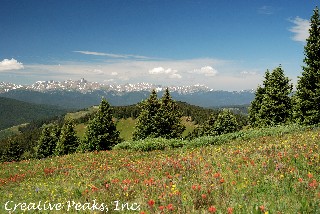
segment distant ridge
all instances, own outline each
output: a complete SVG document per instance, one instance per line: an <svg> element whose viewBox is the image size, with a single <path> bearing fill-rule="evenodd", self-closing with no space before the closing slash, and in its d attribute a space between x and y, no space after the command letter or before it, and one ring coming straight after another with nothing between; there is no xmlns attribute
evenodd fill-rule
<svg viewBox="0 0 320 214"><path fill-rule="evenodd" d="M55 116L61 115L67 112L66 110L60 107L45 105L39 105L8 98L0 97L0 130L1 130L17 125L30 122L34 120L39 120Z"/></svg>

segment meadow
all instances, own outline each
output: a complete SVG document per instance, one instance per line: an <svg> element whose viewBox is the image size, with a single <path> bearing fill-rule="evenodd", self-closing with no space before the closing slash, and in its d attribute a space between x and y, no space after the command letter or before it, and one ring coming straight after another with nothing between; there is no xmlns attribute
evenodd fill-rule
<svg viewBox="0 0 320 214"><path fill-rule="evenodd" d="M185 140L179 148L166 147L161 150L146 151L118 148L113 150L88 153L81 153L38 160L31 160L0 164L0 213L143 213L320 213L320 150L319 146L320 136L318 128L311 128L300 131L293 130L269 136L262 136L235 138L222 143L213 145L193 143ZM270 133L275 133L274 129L270 129ZM246 136L244 132L241 136Z"/></svg>

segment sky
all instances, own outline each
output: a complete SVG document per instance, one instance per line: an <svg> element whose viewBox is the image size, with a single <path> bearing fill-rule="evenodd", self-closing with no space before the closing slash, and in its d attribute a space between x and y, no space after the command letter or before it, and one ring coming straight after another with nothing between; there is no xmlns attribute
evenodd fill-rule
<svg viewBox="0 0 320 214"><path fill-rule="evenodd" d="M200 84L216 90L236 91L256 88L262 82L267 69L271 71L281 65L285 73L295 85L302 71L305 41L308 36L309 20L318 1L289 0L0 0L0 82L10 82L18 84L31 84L40 80L53 80L57 81L85 79L89 81L110 84L118 84L146 82L165 86L176 85L180 86Z"/></svg>

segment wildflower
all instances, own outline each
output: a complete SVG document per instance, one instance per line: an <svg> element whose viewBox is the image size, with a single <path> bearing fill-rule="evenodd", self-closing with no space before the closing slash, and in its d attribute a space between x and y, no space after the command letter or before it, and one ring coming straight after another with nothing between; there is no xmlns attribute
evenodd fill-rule
<svg viewBox="0 0 320 214"><path fill-rule="evenodd" d="M229 207L227 208L228 214L232 214L233 212L233 208L231 207Z"/></svg>
<svg viewBox="0 0 320 214"><path fill-rule="evenodd" d="M213 176L215 177L213 178L217 178L221 177L221 174L217 172L216 173L215 172Z"/></svg>
<svg viewBox="0 0 320 214"><path fill-rule="evenodd" d="M224 183L225 181L222 177L220 180L220 183Z"/></svg>
<svg viewBox="0 0 320 214"><path fill-rule="evenodd" d="M201 195L202 199L206 199L207 195L206 197L206 194L203 194Z"/></svg>
<svg viewBox="0 0 320 214"><path fill-rule="evenodd" d="M298 179L299 182L303 182L303 179L301 178Z"/></svg>
<svg viewBox="0 0 320 214"><path fill-rule="evenodd" d="M308 176L309 179L313 178L312 172L311 174L309 171Z"/></svg>
<svg viewBox="0 0 320 214"><path fill-rule="evenodd" d="M174 210L173 204L168 204L167 207L168 210L170 211Z"/></svg>
<svg viewBox="0 0 320 214"><path fill-rule="evenodd" d="M155 203L155 201L151 199L148 201L148 205L151 207L153 207L153 206Z"/></svg>
<svg viewBox="0 0 320 214"><path fill-rule="evenodd" d="M316 180L314 179L313 178L312 182L309 183L309 187L316 188L318 185Z"/></svg>
<svg viewBox="0 0 320 214"><path fill-rule="evenodd" d="M208 209L209 213L215 213L217 209L216 210L215 206L210 206Z"/></svg>
<svg viewBox="0 0 320 214"><path fill-rule="evenodd" d="M97 190L99 189L95 186L93 184L91 188L92 192L98 191Z"/></svg>
<svg viewBox="0 0 320 214"><path fill-rule="evenodd" d="M260 211L263 212L265 211L265 209L264 205L260 205L262 206L259 206Z"/></svg>
<svg viewBox="0 0 320 214"><path fill-rule="evenodd" d="M165 207L166 206L159 206L159 208L158 206L159 210L163 211Z"/></svg>

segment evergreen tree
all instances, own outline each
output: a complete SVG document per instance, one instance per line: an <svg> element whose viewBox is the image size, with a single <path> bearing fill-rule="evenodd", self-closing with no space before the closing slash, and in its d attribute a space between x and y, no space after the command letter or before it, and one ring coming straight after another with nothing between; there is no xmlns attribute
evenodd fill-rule
<svg viewBox="0 0 320 214"><path fill-rule="evenodd" d="M115 145L122 141L119 136L119 131L117 131L116 126L113 120L112 110L108 102L103 98L100 104L99 108L95 116L89 123L85 136L85 138L80 147L80 150L85 151L90 151L109 150Z"/></svg>
<svg viewBox="0 0 320 214"><path fill-rule="evenodd" d="M214 132L218 135L235 132L236 131L238 130L238 124L236 118L232 112L230 110L224 109L218 116L215 122L214 121L214 126L213 128Z"/></svg>
<svg viewBox="0 0 320 214"><path fill-rule="evenodd" d="M9 142L9 143L5 148L1 156L1 162L8 162L15 161L19 161L22 154L23 154L23 150L21 146L20 146L18 141L10 139Z"/></svg>
<svg viewBox="0 0 320 214"><path fill-rule="evenodd" d="M304 50L305 57L303 61L304 61L305 65L301 68L303 68L302 76L298 78L297 91L294 101L294 116L297 122L304 124L318 124L320 121L320 24L319 11L318 7L316 7L310 21L309 38L308 36Z"/></svg>
<svg viewBox="0 0 320 214"><path fill-rule="evenodd" d="M290 96L293 87L289 79L285 76L281 66L279 66L271 72L267 71L265 75L265 79L263 83L263 87L259 86L257 91L255 100L252 103L250 109L249 116L252 126L271 126L280 124L288 122L291 120L292 112L292 105Z"/></svg>
<svg viewBox="0 0 320 214"><path fill-rule="evenodd" d="M64 155L74 153L77 149L79 145L79 140L74 129L74 122L71 120L66 120L63 126L62 125L61 133L59 139L59 140L56 145L55 152L56 155Z"/></svg>
<svg viewBox="0 0 320 214"><path fill-rule="evenodd" d="M172 98L167 88L163 96L160 100L157 98L157 94L155 90L152 90L149 98L140 104L141 112L138 118L134 133L134 140L140 139L144 139L148 137L161 137L169 139L170 138L177 138L181 136L185 128L181 121L182 114L179 110L177 105Z"/></svg>
<svg viewBox="0 0 320 214"><path fill-rule="evenodd" d="M157 137L157 133L158 131L156 126L154 122L157 113L160 108L161 104L157 98L157 94L155 90L152 90L151 94L150 94L149 98L143 101L139 104L141 111L137 119L137 121L133 135L133 139L136 140L140 139L144 139L148 137Z"/></svg>
<svg viewBox="0 0 320 214"><path fill-rule="evenodd" d="M181 120L182 114L179 110L177 105L170 95L168 88L167 88L160 101L160 107L156 114L154 118L154 124L156 128L157 132L155 137L161 137L169 139L172 138L176 138L181 137L182 134L185 129L185 126L183 125Z"/></svg>
<svg viewBox="0 0 320 214"><path fill-rule="evenodd" d="M43 158L51 156L54 154L54 151L56 147L57 141L59 140L60 130L58 126L57 125L53 126L46 125L43 129L39 139L38 142L36 153L37 158Z"/></svg>
<svg viewBox="0 0 320 214"><path fill-rule="evenodd" d="M214 128L215 128L216 116L212 114L211 114L208 120L200 127L199 132L199 136L213 136L217 135L217 133Z"/></svg>
<svg viewBox="0 0 320 214"><path fill-rule="evenodd" d="M265 88L260 86L259 85L255 93L255 98L251 103L250 107L249 108L249 122L251 126L255 127L259 126L259 111L261 107L261 105L265 92Z"/></svg>

